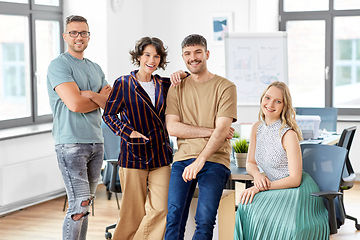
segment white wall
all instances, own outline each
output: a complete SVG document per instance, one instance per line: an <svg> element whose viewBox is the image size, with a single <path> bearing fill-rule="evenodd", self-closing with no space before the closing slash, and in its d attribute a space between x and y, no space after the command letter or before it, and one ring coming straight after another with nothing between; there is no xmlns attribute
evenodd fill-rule
<svg viewBox="0 0 360 240"><path fill-rule="evenodd" d="M150 19L145 20L144 11L145 13L144 2L146 1L138 0L124 0L120 11L115 13L111 8L110 4L110 0L107 0L106 5L107 13L106 17L107 21L107 29L108 35L106 48L108 56L108 70L106 75L108 82L112 84L119 76L127 74L136 68L131 64L129 50L133 49L136 41L144 35L143 31L144 27L143 22ZM153 17L153 13L147 15L151 18Z"/></svg>
<svg viewBox="0 0 360 240"><path fill-rule="evenodd" d="M90 0L64 0L63 13L65 18L70 15L79 15L84 17L88 20L89 30L91 35L88 47L85 52L84 57L85 57L99 64L106 75L108 71L108 60L107 41L108 37L107 10L107 2L111 2L108 0L104 1ZM65 49L67 47L65 43Z"/></svg>
<svg viewBox="0 0 360 240"><path fill-rule="evenodd" d="M224 46L220 46L212 44L211 39L211 30L212 32L211 17L213 14L231 12L233 13L233 22L234 30L242 32L248 31L249 19L249 0L225 0L221 1L215 0L192 0L172 1L156 0L154 1L144 1L144 9L156 11L161 5L161 14L154 14L154 16L148 19L144 19L144 35L156 36L163 40L168 47L169 51L169 58L170 62L164 74L169 75L173 72L182 69L186 69L185 65L181 57L181 49L180 45L182 40L189 34L197 33L202 35L208 40L208 48L210 52L210 57L208 63L209 70L220 75L225 76L225 63Z"/></svg>
<svg viewBox="0 0 360 240"><path fill-rule="evenodd" d="M257 0L253 1L250 1L250 12L251 18L249 31L254 32L269 32L278 31L279 21L278 23L279 1L277 0Z"/></svg>
<svg viewBox="0 0 360 240"><path fill-rule="evenodd" d="M132 1L128 0L124 0L121 10L116 13L111 10L110 1L107 1L108 42L108 64L107 79L111 84L117 77L126 74L137 67L131 65L130 59L129 50L134 48L135 42L143 36L151 36L160 38L168 48L168 59L170 62L166 70L158 70L158 74L168 76L173 72L180 69L186 69L182 60L180 44L183 38L192 33L199 33L209 39L211 31L210 16L214 13L233 11L234 31L248 31L249 27L248 0L225 0L220 4L215 0L205 0L193 1L189 0L179 1L167 1L163 0L145 1L138 0ZM208 64L212 71L225 76L224 54L223 46L213 46L209 45L211 56Z"/></svg>

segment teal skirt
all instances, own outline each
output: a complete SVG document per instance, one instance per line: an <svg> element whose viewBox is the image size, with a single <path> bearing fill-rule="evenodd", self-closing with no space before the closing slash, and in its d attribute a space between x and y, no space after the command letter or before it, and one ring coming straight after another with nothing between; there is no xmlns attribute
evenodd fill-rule
<svg viewBox="0 0 360 240"><path fill-rule="evenodd" d="M272 190L261 192L255 195L252 203L245 205L239 204L236 216L234 235L234 240L291 240L327 240L331 237L328 223L328 213L323 203L322 198L311 196L311 192L318 192L319 188L311 177L303 171L301 185L297 188Z"/></svg>

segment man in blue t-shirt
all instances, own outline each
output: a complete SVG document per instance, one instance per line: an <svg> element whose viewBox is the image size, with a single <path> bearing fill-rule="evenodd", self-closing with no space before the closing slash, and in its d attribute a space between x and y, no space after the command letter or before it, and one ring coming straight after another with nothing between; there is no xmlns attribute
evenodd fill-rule
<svg viewBox="0 0 360 240"><path fill-rule="evenodd" d="M105 79L105 76L99 65L84 57L84 51L87 47L90 39L89 27L85 18L73 15L66 18L66 27L63 37L68 46L68 51L62 54L51 62L48 68L47 84L50 103L53 114L53 135L59 168L62 174L69 201L69 206L63 224L63 239L86 239L89 209L95 194L103 160L103 140L101 128L101 111L99 107L103 108L110 92L111 88Z"/></svg>

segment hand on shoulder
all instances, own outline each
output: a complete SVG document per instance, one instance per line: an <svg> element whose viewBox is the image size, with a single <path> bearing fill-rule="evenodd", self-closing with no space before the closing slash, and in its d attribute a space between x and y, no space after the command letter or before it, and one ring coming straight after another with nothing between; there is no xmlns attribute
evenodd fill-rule
<svg viewBox="0 0 360 240"><path fill-rule="evenodd" d="M180 70L176 72L175 72L170 76L171 86L176 86L180 84L182 80L190 75L189 73L182 71L184 70Z"/></svg>

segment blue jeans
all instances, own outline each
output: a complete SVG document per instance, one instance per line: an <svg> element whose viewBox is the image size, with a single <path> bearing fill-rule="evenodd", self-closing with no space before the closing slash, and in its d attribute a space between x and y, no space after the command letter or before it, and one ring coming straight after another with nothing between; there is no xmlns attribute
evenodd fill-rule
<svg viewBox="0 0 360 240"><path fill-rule="evenodd" d="M197 184L199 188L198 204L197 206L195 218L196 227L193 239L199 240L212 239L213 234L213 230L215 223L217 211L224 187L231 173L224 165L212 162L206 162L201 171L197 174L197 178L191 181L185 182L182 177L182 173L186 167L196 160L194 159L190 159L188 160L180 161L173 163L172 167L169 187L167 223L166 227L165 240L175 240L184 239L185 227L188 216L190 204Z"/></svg>
<svg viewBox="0 0 360 240"><path fill-rule="evenodd" d="M103 144L99 143L94 143L92 144L60 144L55 146L55 150L57 154L58 164L60 170L64 181L68 199L69 206L66 215L64 219L62 232L63 240L85 240L87 231L88 223L89 208L92 202L97 186L103 160ZM85 215L76 221L72 218L79 214Z"/></svg>

